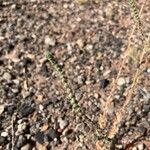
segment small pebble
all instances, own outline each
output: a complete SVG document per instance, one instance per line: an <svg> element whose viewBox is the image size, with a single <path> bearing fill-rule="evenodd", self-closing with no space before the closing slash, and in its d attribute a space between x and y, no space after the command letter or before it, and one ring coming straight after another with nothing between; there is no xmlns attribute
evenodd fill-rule
<svg viewBox="0 0 150 150"><path fill-rule="evenodd" d="M106 70L103 74L103 76L106 76L110 74L111 70Z"/></svg>
<svg viewBox="0 0 150 150"><path fill-rule="evenodd" d="M81 48L84 46L84 43L82 39L78 39L76 42L80 49Z"/></svg>
<svg viewBox="0 0 150 150"><path fill-rule="evenodd" d="M43 111L44 107L44 106L40 104L39 106L39 110L42 111Z"/></svg>
<svg viewBox="0 0 150 150"><path fill-rule="evenodd" d="M14 79L13 82L18 86L20 82L19 79Z"/></svg>
<svg viewBox="0 0 150 150"><path fill-rule="evenodd" d="M61 119L58 119L59 124L60 128L60 129L64 130L62 129L66 129L64 128L68 125L68 121L64 120L60 118Z"/></svg>
<svg viewBox="0 0 150 150"><path fill-rule="evenodd" d="M121 86L125 84L126 82L126 80L124 78L120 77L117 82L118 85Z"/></svg>
<svg viewBox="0 0 150 150"><path fill-rule="evenodd" d="M16 4L14 4L10 7L13 9L17 8L16 7Z"/></svg>
<svg viewBox="0 0 150 150"><path fill-rule="evenodd" d="M143 112L148 113L150 110L150 105L144 105L143 108Z"/></svg>
<svg viewBox="0 0 150 150"><path fill-rule="evenodd" d="M83 4L87 3L89 1L87 0L77 0L78 3Z"/></svg>
<svg viewBox="0 0 150 150"><path fill-rule="evenodd" d="M83 84L85 83L86 79L84 75L81 75L77 77L78 84L82 85Z"/></svg>
<svg viewBox="0 0 150 150"><path fill-rule="evenodd" d="M16 94L17 93L20 91L17 89L11 89L12 92Z"/></svg>
<svg viewBox="0 0 150 150"><path fill-rule="evenodd" d="M23 148L22 146L20 150L31 150L31 145L29 144L24 145Z"/></svg>
<svg viewBox="0 0 150 150"><path fill-rule="evenodd" d="M25 130L27 125L26 125L25 121L24 123L18 125L18 129L16 133L20 133Z"/></svg>
<svg viewBox="0 0 150 150"><path fill-rule="evenodd" d="M128 85L130 82L130 77L127 77L125 80L125 81Z"/></svg>
<svg viewBox="0 0 150 150"><path fill-rule="evenodd" d="M0 113L1 115L4 111L5 107L4 105L0 105Z"/></svg>
<svg viewBox="0 0 150 150"><path fill-rule="evenodd" d="M36 141L41 144L45 143L44 142L44 133L39 131L37 133L36 131L35 137Z"/></svg>
<svg viewBox="0 0 150 150"><path fill-rule="evenodd" d="M0 145L3 145L5 141L5 138L1 136L0 137Z"/></svg>
<svg viewBox="0 0 150 150"><path fill-rule="evenodd" d="M8 133L6 132L2 132L1 135L3 137L7 137L8 135Z"/></svg>
<svg viewBox="0 0 150 150"><path fill-rule="evenodd" d="M137 148L138 146L138 150L144 150L144 145L145 144L141 143L139 144L138 144Z"/></svg>
<svg viewBox="0 0 150 150"><path fill-rule="evenodd" d="M86 47L86 49L90 51L91 50L93 50L93 45L88 44Z"/></svg>
<svg viewBox="0 0 150 150"><path fill-rule="evenodd" d="M47 146L37 143L36 142L36 147L32 148L32 150L48 150L47 147Z"/></svg>
<svg viewBox="0 0 150 150"><path fill-rule="evenodd" d="M55 39L51 38L48 36L46 36L45 39L45 44L51 46L55 46L56 43Z"/></svg>
<svg viewBox="0 0 150 150"><path fill-rule="evenodd" d="M97 69L101 69L100 68L102 64L102 61L98 59L97 61L96 59L96 64L95 65Z"/></svg>
<svg viewBox="0 0 150 150"><path fill-rule="evenodd" d="M109 84L109 80L107 79L104 79L100 80L100 86L102 89L106 88Z"/></svg>
<svg viewBox="0 0 150 150"><path fill-rule="evenodd" d="M4 79L8 81L11 80L12 77L10 73L6 72L5 72L3 76Z"/></svg>
<svg viewBox="0 0 150 150"><path fill-rule="evenodd" d="M71 133L73 133L73 130L72 129L68 129L66 128L62 133L62 135L66 136L71 135L75 135Z"/></svg>
<svg viewBox="0 0 150 150"><path fill-rule="evenodd" d="M68 4L64 4L63 6L66 10L68 8Z"/></svg>
<svg viewBox="0 0 150 150"><path fill-rule="evenodd" d="M69 43L65 44L67 45L67 50L71 52L72 52L72 45Z"/></svg>
<svg viewBox="0 0 150 150"><path fill-rule="evenodd" d="M98 99L100 96L98 93L94 93L94 98Z"/></svg>
<svg viewBox="0 0 150 150"><path fill-rule="evenodd" d="M21 134L18 138L16 145L18 149L19 148L22 147L25 143L26 145L26 138L22 135Z"/></svg>
<svg viewBox="0 0 150 150"><path fill-rule="evenodd" d="M54 129L52 129L54 128L50 129L47 135L48 140L51 141L56 141L60 136L58 132Z"/></svg>
<svg viewBox="0 0 150 150"><path fill-rule="evenodd" d="M138 150L137 147L133 147L132 150Z"/></svg>
<svg viewBox="0 0 150 150"><path fill-rule="evenodd" d="M150 73L150 68L149 69L148 67L147 72Z"/></svg>
<svg viewBox="0 0 150 150"><path fill-rule="evenodd" d="M34 112L35 108L34 109L31 105L27 104L22 104L24 105L21 105L19 112L20 117L23 118L21 117L26 117L32 113Z"/></svg>

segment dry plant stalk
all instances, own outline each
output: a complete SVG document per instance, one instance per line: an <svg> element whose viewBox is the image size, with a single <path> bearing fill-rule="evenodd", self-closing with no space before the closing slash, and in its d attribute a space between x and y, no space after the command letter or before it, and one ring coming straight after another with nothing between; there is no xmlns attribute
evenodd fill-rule
<svg viewBox="0 0 150 150"><path fill-rule="evenodd" d="M127 50L125 52L125 56L122 62L118 73L116 78L113 83L112 89L110 93L110 95L107 99L104 107L104 111L102 115L101 113L100 116L99 123L101 128L105 128L107 125L107 116L108 116L107 112L107 108L108 108L112 105L113 101L113 97L112 99L113 94L116 89L117 88L116 83L120 76L122 70L124 66L127 59L129 48L130 50L131 43L131 39L135 31L136 27L136 26L135 24L128 39L128 43ZM143 8L146 2L146 0L145 1L141 7L139 15L141 15Z"/></svg>
<svg viewBox="0 0 150 150"><path fill-rule="evenodd" d="M138 81L140 77L140 74L144 71L140 69L142 68L139 67L136 72L133 76L133 82L130 88L127 92L128 92L125 103L124 104L121 108L122 109L117 110L116 115L116 117L113 124L111 129L110 129L108 137L111 138L113 138L115 136L119 129L119 125L121 121L122 120L126 110L126 108L131 100L133 96L133 92L135 91ZM150 41L150 33L147 40L147 41L144 42L144 47L141 53L140 60L139 59L139 63L141 66L144 57L146 53L148 48L148 44ZM144 66L146 66L142 69L145 69L147 64L147 61L146 61Z"/></svg>
<svg viewBox="0 0 150 150"><path fill-rule="evenodd" d="M113 122L112 126L109 130L107 136L108 138L113 140L115 136L119 131L119 128L127 107L131 100L133 96L133 94L136 88L141 75L142 72L143 74L143 70L147 67L148 63L148 57L145 57L145 55L149 52L150 48L149 46L150 40L150 36L149 34L147 41L145 40L143 43L144 47L142 51L138 54L137 60L139 61L138 63L140 66L137 70L135 74L133 76L133 82L129 90L126 91L127 95L126 100L122 107L115 112L115 118ZM135 24L130 35L128 39L128 44L127 49L125 52L125 56L122 62L118 73L116 79L113 80L113 86L109 97L108 97L104 106L104 109L103 114L100 114L99 124L102 129L103 127L103 129L107 127L108 119L109 115L108 114L107 109L113 105L113 94L117 87L117 85L116 83L120 76L123 68L124 67L129 55L131 46L131 38L137 26ZM101 140L96 143L97 150L107 150L107 144L102 140ZM142 31L141 27L141 23L140 25L140 27L138 23L139 31L141 32L142 38L143 39L145 38ZM145 0L140 10L139 16L140 15L141 15L143 9L145 4L146 4L146 0ZM144 59L145 61L144 65L143 63L142 65ZM141 68L142 67L144 68Z"/></svg>
<svg viewBox="0 0 150 150"><path fill-rule="evenodd" d="M137 26L137 24L135 24L128 39L128 43L127 48L124 55L125 55L125 56L120 66L119 71L117 75L116 80L115 78L112 86L112 89L109 96L106 100L106 102L104 106L103 114L100 114L99 122L100 128L105 128L107 127L108 119L108 115L109 117L107 110L109 108L113 105L113 96L115 89L116 91L117 85L117 81L119 78L123 68L124 67L127 60L127 58L131 44L131 39L134 33ZM109 138L113 138L116 134L118 131L118 124L122 118L122 114L124 114L120 111L122 110L116 112L117 119L114 122L110 132L109 133ZM123 107L125 108L129 102L132 96L131 96L133 92L133 89L128 95L127 99L128 99L125 103ZM146 0L145 0L141 7L139 14L140 17L141 14L143 9L146 2ZM144 51L144 48L142 54L143 55L140 59L140 63L143 58L145 49ZM132 89L135 86L135 82L134 80L133 82L134 84L131 86L133 86ZM138 73L137 73L135 74L140 74ZM136 80L137 82L137 79Z"/></svg>

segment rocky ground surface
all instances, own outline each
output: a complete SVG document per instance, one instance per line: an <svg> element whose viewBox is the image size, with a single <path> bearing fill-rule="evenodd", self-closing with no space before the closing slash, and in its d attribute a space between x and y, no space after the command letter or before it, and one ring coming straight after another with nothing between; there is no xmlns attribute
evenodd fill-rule
<svg viewBox="0 0 150 150"><path fill-rule="evenodd" d="M102 109L101 104L109 95L111 89L112 80L117 74L119 65L122 61L122 57L127 45L127 40L132 28L133 24L127 2L118 0L114 1L110 0L102 1L92 1L80 0L76 1L70 0L1 0L0 3L0 150L16 150L96 150L97 135L95 130L99 128L98 121L99 115ZM121 138L116 141L116 149L124 149L128 143L128 149L139 150L146 150L150 149L150 75L150 68L145 68L140 81L137 86L137 90L133 99L127 111L128 114L119 134ZM89 117L92 121L87 120L85 116L81 116L72 111L70 103L68 102L66 93L63 88L62 82L50 63L46 60L45 55L46 51L51 51L57 59L65 72L68 79L75 94L76 99L85 111L85 115ZM118 81L118 85L117 90L114 94L115 100L115 106L112 111L114 111L117 106L122 104L126 99L123 95L124 91L131 83L131 78L137 68L134 64L128 63L126 69L123 70L122 76ZM146 35L150 30L150 2L147 2L142 17L144 24L143 30ZM137 31L132 40L134 47L140 47L141 41Z"/></svg>

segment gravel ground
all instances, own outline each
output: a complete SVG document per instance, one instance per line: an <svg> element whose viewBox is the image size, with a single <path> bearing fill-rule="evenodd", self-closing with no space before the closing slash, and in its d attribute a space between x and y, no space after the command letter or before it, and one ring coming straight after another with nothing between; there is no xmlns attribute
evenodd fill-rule
<svg viewBox="0 0 150 150"><path fill-rule="evenodd" d="M95 150L97 138L95 134L95 128L99 129L98 120L99 115L102 110L101 102L109 96L112 80L116 75L118 71L118 67L122 61L122 55L127 45L127 40L132 28L133 22L130 16L129 8L126 2L118 0L114 1L107 0L105 1L91 1L81 4L85 0L77 0L81 2L69 0L0 0L0 150L9 150L14 146L14 150ZM119 138L116 142L116 149L124 149L128 145L126 149L141 150L150 150L150 68L146 68L134 94L134 97L127 111L126 119L119 133ZM92 121L87 120L85 116L81 116L72 111L71 106L68 101L60 79L50 63L46 60L45 55L46 51L51 51L57 59L59 64L61 65L68 79L75 94L76 99L85 110L86 114ZM124 92L131 83L131 78L137 68L133 63L128 64L124 69L118 82L118 87L114 94L115 100L115 105L111 111L122 105L125 99ZM150 2L147 2L142 17L144 24L143 30L146 35L150 30L150 12ZM134 47L141 47L141 42L140 35L136 32L132 40Z"/></svg>

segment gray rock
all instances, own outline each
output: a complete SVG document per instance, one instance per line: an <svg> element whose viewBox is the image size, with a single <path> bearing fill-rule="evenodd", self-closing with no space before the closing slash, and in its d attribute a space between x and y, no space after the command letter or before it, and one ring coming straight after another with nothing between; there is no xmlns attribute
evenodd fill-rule
<svg viewBox="0 0 150 150"><path fill-rule="evenodd" d="M82 84L81 85L85 83L86 79L84 75L81 75L77 77L77 80L78 84Z"/></svg>
<svg viewBox="0 0 150 150"><path fill-rule="evenodd" d="M26 138L22 135L21 134L18 138L16 146L19 148L23 146L25 144L26 140Z"/></svg>
<svg viewBox="0 0 150 150"><path fill-rule="evenodd" d="M45 137L44 132L38 131L37 131L35 135L35 138L38 143L43 144L44 142L44 135Z"/></svg>
<svg viewBox="0 0 150 150"><path fill-rule="evenodd" d="M55 141L59 139L60 138L60 134L56 131L58 130L56 130L52 128L53 129L50 129L46 136L47 136L48 141Z"/></svg>
<svg viewBox="0 0 150 150"><path fill-rule="evenodd" d="M102 89L106 88L109 84L110 83L108 79L104 79L100 80L100 86Z"/></svg>
<svg viewBox="0 0 150 150"><path fill-rule="evenodd" d="M80 100L82 98L83 94L82 92L79 92L75 93L75 98L76 100Z"/></svg>
<svg viewBox="0 0 150 150"><path fill-rule="evenodd" d="M26 117L35 111L35 108L32 106L28 104L23 104L20 106L19 113L20 118L25 117Z"/></svg>
<svg viewBox="0 0 150 150"><path fill-rule="evenodd" d="M0 137L0 145L3 145L5 141L5 138L1 136Z"/></svg>
<svg viewBox="0 0 150 150"><path fill-rule="evenodd" d="M144 105L143 108L143 112L148 113L150 110L150 105Z"/></svg>

